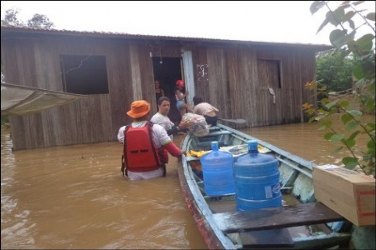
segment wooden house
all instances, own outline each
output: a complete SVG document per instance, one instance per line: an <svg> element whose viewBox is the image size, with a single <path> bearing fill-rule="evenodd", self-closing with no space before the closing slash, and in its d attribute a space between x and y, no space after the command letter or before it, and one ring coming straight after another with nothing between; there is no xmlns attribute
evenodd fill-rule
<svg viewBox="0 0 376 250"><path fill-rule="evenodd" d="M188 99L189 104L195 94L219 108L221 118L245 118L249 127L299 122L303 121L302 104L306 102L313 102L313 93L304 88L305 83L314 79L316 52L328 49L327 45L297 44L227 40L199 38L175 37L95 32L83 32L60 30L48 30L19 27L1 26L1 69L7 83L86 95L86 97L67 105L59 106L37 113L21 116L9 116L14 150L63 145L115 141L119 127L131 121L125 114L133 100L142 99L148 100L152 105L152 113L157 111L154 81L159 80L167 95L172 99L171 120L177 122L180 118L174 104L174 89L176 80L184 79L189 94Z"/></svg>

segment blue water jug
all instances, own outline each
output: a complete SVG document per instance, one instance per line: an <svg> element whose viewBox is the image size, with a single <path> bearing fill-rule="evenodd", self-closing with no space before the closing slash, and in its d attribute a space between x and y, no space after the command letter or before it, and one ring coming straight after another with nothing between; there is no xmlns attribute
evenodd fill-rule
<svg viewBox="0 0 376 250"><path fill-rule="evenodd" d="M206 195L211 196L216 196L235 193L235 185L233 173L233 163L234 159L231 153L219 151L218 141L212 141L211 144L211 152L201 157L200 161L202 166L204 183L204 188Z"/></svg>
<svg viewBox="0 0 376 250"><path fill-rule="evenodd" d="M272 155L259 154L258 149L258 143L255 139L248 142L248 154L238 157L234 162L234 172L236 192L236 206L238 211L245 211L263 208L280 207L282 206L282 197L280 189L280 180L279 182L280 174L278 168L278 160Z"/></svg>

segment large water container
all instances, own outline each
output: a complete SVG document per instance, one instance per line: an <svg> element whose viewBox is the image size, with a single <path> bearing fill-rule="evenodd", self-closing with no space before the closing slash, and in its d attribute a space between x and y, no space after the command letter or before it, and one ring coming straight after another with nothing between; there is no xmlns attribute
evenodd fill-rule
<svg viewBox="0 0 376 250"><path fill-rule="evenodd" d="M204 187L205 193L209 196L216 196L235 193L235 186L233 172L233 163L234 159L231 153L219 151L218 142L214 140L211 145L212 152L209 153L201 157L200 161L203 169Z"/></svg>
<svg viewBox="0 0 376 250"><path fill-rule="evenodd" d="M248 141L248 154L238 157L234 162L234 172L236 192L236 206L238 211L245 211L263 208L279 207L282 206L282 197L280 189L280 184L279 180L280 176L278 168L278 162L273 155L258 154L258 143L255 139Z"/></svg>

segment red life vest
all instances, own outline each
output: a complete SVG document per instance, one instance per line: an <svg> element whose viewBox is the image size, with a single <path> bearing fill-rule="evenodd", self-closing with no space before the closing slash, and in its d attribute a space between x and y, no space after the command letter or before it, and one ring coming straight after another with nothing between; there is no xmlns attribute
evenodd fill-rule
<svg viewBox="0 0 376 250"><path fill-rule="evenodd" d="M145 126L136 128L131 126L132 125L127 126L124 132L124 146L123 153L125 166L126 170L137 172L141 172L155 170L161 167L164 167L165 162L161 161L160 157L159 152L156 148L152 139L152 129L153 123L147 122Z"/></svg>

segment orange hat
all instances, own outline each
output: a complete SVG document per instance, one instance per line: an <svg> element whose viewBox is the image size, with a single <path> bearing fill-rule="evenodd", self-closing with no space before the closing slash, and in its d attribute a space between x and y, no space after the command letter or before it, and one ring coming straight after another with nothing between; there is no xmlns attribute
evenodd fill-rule
<svg viewBox="0 0 376 250"><path fill-rule="evenodd" d="M127 115L133 118L139 118L144 116L149 113L150 109L150 105L147 101L143 100L138 100L131 103L131 111L130 109L127 113Z"/></svg>

